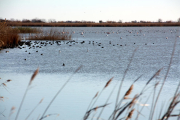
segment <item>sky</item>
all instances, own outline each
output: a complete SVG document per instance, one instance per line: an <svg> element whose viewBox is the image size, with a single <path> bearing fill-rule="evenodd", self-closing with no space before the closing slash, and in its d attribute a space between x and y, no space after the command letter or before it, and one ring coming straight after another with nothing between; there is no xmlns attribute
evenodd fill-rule
<svg viewBox="0 0 180 120"><path fill-rule="evenodd" d="M106 21L116 21L122 20L123 22L127 22L136 20L138 21L142 20L147 21L153 21L155 22L159 20L157 19L162 19L162 21L169 21L167 20L177 21L180 16L180 0L0 0L0 18L3 19L12 19L18 20L27 19L31 20L35 18L48 20L53 19L57 21L65 21L69 20L74 21L83 21L83 20L87 21L91 21L98 22L99 20Z"/></svg>

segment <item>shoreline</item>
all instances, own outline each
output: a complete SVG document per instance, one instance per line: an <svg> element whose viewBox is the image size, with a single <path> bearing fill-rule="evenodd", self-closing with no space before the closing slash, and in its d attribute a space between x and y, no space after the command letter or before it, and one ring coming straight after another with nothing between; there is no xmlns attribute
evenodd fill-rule
<svg viewBox="0 0 180 120"><path fill-rule="evenodd" d="M23 23L11 22L7 22L5 23L9 26L17 26L32 27L161 27L180 26L180 22L170 23Z"/></svg>

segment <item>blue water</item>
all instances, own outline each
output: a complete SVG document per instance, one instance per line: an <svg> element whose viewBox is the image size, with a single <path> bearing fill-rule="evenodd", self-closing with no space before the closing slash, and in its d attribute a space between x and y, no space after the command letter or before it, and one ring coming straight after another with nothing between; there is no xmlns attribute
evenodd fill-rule
<svg viewBox="0 0 180 120"><path fill-rule="evenodd" d="M96 105L100 105L104 104L110 93L116 84L120 84L119 82L122 78L124 72L128 65L134 50L137 49L134 56L131 64L129 68L122 87L122 92L120 98L127 91L133 81L141 75L144 75L134 84L134 88L130 97L132 98L135 94L139 93L148 80L155 72L161 68L163 68L159 76L154 79L149 85L149 88L143 96L142 103L145 102L148 96L153 91L153 86L159 79L160 83L157 89L159 89L168 67L170 60L175 40L177 40L175 52L169 73L161 96L159 102L156 113L154 116L157 117L161 107L161 103L167 104L173 95L179 81L180 76L179 74L180 68L179 63L180 37L179 27L98 27L70 27L64 28L56 27L51 29L63 30L67 31L72 34L72 40L60 41L58 43L51 41L42 41L44 44L40 44L41 41L32 41L32 45L30 49L25 45L21 46L22 49L17 48L11 49L5 49L0 51L0 82L2 83L9 79L13 80L7 84L7 88L0 86L0 96L5 97L4 101L0 101L0 114L3 110L3 115L0 115L0 119L5 120L9 119L9 115L12 120L15 118L20 103L28 83L34 71L39 67L39 73L35 79L27 95L18 119L25 119L30 112L43 97L43 101L29 118L30 119L37 119L43 112L45 108L59 89L80 65L84 66L73 76L71 80L55 100L47 112L47 114L59 114L59 116L53 115L48 117L49 120L53 119L76 120L82 119L85 112L92 98L96 93L102 89L108 80L112 77L115 77L110 85L101 95ZM109 102L110 104L104 111L100 118L107 119L114 108L118 87L117 86ZM147 119L151 108L152 98L146 103L150 105L144 108L143 113L144 116L139 117L140 120ZM15 112L10 116L12 106L16 107ZM95 119L98 115L98 110L97 113L93 113L90 119L94 116ZM43 30L50 30L51 28L42 27ZM134 109L138 109L138 103ZM29 35L27 34L22 37L26 37ZM110 35L106 33L110 31ZM38 47L32 47L33 45ZM6 51L10 51L7 54ZM123 101L124 104L127 101ZM44 46L47 42L48 44Z"/></svg>

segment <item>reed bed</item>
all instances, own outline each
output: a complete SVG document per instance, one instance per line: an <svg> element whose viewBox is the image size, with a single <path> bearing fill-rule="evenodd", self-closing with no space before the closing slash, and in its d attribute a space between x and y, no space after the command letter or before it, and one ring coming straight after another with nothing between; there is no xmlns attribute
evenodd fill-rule
<svg viewBox="0 0 180 120"><path fill-rule="evenodd" d="M12 29L12 28L7 26L6 22L0 22L0 49L5 48L13 48L17 46L18 46L18 42L20 41L20 36L17 34L19 33L18 30Z"/></svg>
<svg viewBox="0 0 180 120"><path fill-rule="evenodd" d="M51 30L46 32L40 33L34 35L30 35L29 38L26 39L33 40L71 40L71 35L68 31L62 30L64 31L59 31L51 29Z"/></svg>
<svg viewBox="0 0 180 120"><path fill-rule="evenodd" d="M22 27L17 27L13 28L9 26L8 26L6 22L0 22L0 49L8 48L12 48L16 47L20 44L21 38L19 34L20 33L30 33L30 34L29 38L26 39L33 40L71 40L71 35L68 31L62 30L64 31L59 31L51 29L50 31L44 32L40 29L36 28ZM32 32L32 36L31 34Z"/></svg>

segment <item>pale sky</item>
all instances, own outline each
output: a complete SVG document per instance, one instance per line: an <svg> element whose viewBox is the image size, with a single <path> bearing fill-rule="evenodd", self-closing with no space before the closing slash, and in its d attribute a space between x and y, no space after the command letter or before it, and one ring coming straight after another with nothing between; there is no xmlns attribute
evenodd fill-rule
<svg viewBox="0 0 180 120"><path fill-rule="evenodd" d="M160 18L164 21L171 20L176 22L179 17L180 19L180 0L0 0L0 18L5 19L10 19L12 18L20 20L25 19L30 19L30 20L34 18L42 19L46 19L47 21L50 19L54 19L57 21L65 21L69 20L76 21L74 20L83 21L81 20L89 21L93 21L97 22L100 20L106 21L108 20L113 21L117 21L121 20L124 22L126 22L134 20L141 21L139 20L152 21L156 21Z"/></svg>

